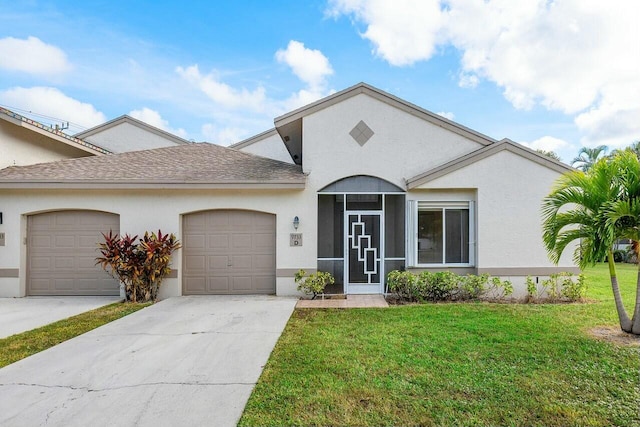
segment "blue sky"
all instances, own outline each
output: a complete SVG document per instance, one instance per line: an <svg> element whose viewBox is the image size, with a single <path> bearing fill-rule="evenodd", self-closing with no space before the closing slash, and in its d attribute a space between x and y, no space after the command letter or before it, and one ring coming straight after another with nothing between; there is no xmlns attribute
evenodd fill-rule
<svg viewBox="0 0 640 427"><path fill-rule="evenodd" d="M640 2L629 0L606 2L586 0L489 0L332 0L322 1L146 2L0 1L0 105L22 112L31 111L42 123L72 122L70 132L77 132L126 113L188 139L229 144L273 127L273 117L362 81L497 139L505 137L539 148L556 150L566 162L572 160L581 146L608 145L615 149L640 139L640 34L636 24L640 15Z"/></svg>

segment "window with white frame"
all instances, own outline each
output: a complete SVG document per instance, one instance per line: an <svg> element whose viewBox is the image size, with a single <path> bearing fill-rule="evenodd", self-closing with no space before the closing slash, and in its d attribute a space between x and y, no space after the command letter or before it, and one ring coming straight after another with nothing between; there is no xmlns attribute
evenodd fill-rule
<svg viewBox="0 0 640 427"><path fill-rule="evenodd" d="M411 254L413 255L412 264L416 266L474 266L474 221L473 202L466 201L452 202L437 202L419 201L410 203L414 206L410 210L413 216L410 220L412 231L410 235L414 238L409 241Z"/></svg>

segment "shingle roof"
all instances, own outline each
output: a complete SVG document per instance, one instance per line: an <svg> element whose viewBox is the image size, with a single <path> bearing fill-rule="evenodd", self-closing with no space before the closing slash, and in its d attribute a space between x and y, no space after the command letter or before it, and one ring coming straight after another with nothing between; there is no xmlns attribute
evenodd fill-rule
<svg viewBox="0 0 640 427"><path fill-rule="evenodd" d="M9 188L27 184L37 184L41 187L55 187L74 188L72 184L82 184L82 188L102 184L101 187L128 187L137 186L154 188L161 184L165 186L191 186L200 187L208 185L218 187L249 184L258 187L263 187L271 185L298 188L304 187L305 176L298 166L262 157L233 149L207 143L195 143L176 146L95 157L90 157L64 160L27 166L13 166L0 170L0 188Z"/></svg>

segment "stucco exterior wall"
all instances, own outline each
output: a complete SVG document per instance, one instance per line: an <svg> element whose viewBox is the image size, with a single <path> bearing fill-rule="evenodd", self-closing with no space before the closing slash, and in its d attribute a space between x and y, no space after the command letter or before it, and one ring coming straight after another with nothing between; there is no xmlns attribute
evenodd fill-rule
<svg viewBox="0 0 640 427"><path fill-rule="evenodd" d="M21 166L72 158L83 157L92 155L88 153L29 130L23 127L15 125L4 120L0 119L0 169L10 166Z"/></svg>
<svg viewBox="0 0 640 427"><path fill-rule="evenodd" d="M315 226L308 218L315 214L315 205L311 206L305 203L303 193L299 191L187 191L163 190L141 191L11 191L3 190L3 223L0 227L0 231L6 234L5 246L0 247L0 269L19 269L19 278L0 278L0 297L11 297L24 296L26 291L26 247L23 243L27 235L26 218L28 214L54 210L77 209L99 210L120 215L120 234L142 234L147 231L173 232L182 241L181 215L197 211L213 209L242 209L268 212L276 215L276 259L277 277L276 290L278 295L292 295L297 293L293 279L294 269L304 268L308 270L315 270L316 249ZM182 295L182 254L180 250L173 255L172 268L176 269L178 278L164 280L159 298ZM303 247L289 247L289 233L303 233ZM292 222L295 215L301 218L298 230L294 230Z"/></svg>
<svg viewBox="0 0 640 427"><path fill-rule="evenodd" d="M281 138L278 134L275 134L267 137L259 141L257 141L247 146L239 149L242 151L277 160L292 164L294 163Z"/></svg>
<svg viewBox="0 0 640 427"><path fill-rule="evenodd" d="M178 145L175 141L136 126L127 122L123 122L94 134L83 139L102 147L114 153L122 153L122 152L143 150Z"/></svg>
<svg viewBox="0 0 640 427"><path fill-rule="evenodd" d="M309 173L309 187L319 189L340 178L360 174L376 176L391 182L401 188L405 188L405 179L410 178L438 165L480 148L482 145L398 109L364 94L360 94L303 118L303 168L305 173ZM349 133L358 123L363 120L375 134L362 146L354 140Z"/></svg>
<svg viewBox="0 0 640 427"><path fill-rule="evenodd" d="M476 189L477 245L476 265L480 273L484 269L502 270L506 268L531 267L554 267L548 257L542 241L541 200L551 191L553 184L560 174L548 168L528 160L514 153L505 150L420 186L426 196L432 189L446 189L469 188ZM567 249L558 266L571 270L575 267L572 261L573 246ZM413 190L412 196L420 194L420 190Z"/></svg>

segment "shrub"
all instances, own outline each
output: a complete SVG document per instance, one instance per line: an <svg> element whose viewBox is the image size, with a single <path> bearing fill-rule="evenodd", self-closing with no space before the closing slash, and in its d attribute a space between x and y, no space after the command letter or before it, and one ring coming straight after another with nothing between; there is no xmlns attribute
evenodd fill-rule
<svg viewBox="0 0 640 427"><path fill-rule="evenodd" d="M571 301L577 301L582 299L586 296L587 288L586 282L584 274L579 274L577 280L573 280L570 278L564 281L563 280L563 284L561 294L567 299Z"/></svg>
<svg viewBox="0 0 640 427"><path fill-rule="evenodd" d="M160 229L157 234L145 232L145 236L136 243L137 235L132 237L127 234L121 237L110 230L108 235L103 233L104 243L98 243L102 257L96 257L96 265L100 264L104 270L124 284L127 301L137 302L156 301L158 290L162 280L172 271L169 266L171 259L171 254L181 246L174 234L162 234Z"/></svg>
<svg viewBox="0 0 640 427"><path fill-rule="evenodd" d="M509 296L513 294L514 289L511 281L507 280L501 280L500 277L493 277L489 283L491 284L488 287L485 292L486 295L491 295L491 299L502 299Z"/></svg>
<svg viewBox="0 0 640 427"><path fill-rule="evenodd" d="M325 286L335 283L335 279L331 273L319 271L310 275L305 278L306 272L301 269L295 274L295 281L298 285L296 290L309 294L313 294L312 299L315 299L316 295L324 293Z"/></svg>
<svg viewBox="0 0 640 427"><path fill-rule="evenodd" d="M410 272L406 271L393 270L388 274L387 279L388 290L392 293L396 295L396 297L402 300L415 301L418 297L417 277Z"/></svg>
<svg viewBox="0 0 640 427"><path fill-rule="evenodd" d="M563 272L550 275L548 279L543 280L539 290L529 275L526 280L528 296L528 302L534 302L543 301L547 302L568 301L578 301L585 297L587 289L585 278L583 274L578 275L576 280L574 280L575 276L572 273Z"/></svg>
<svg viewBox="0 0 640 427"><path fill-rule="evenodd" d="M486 289L489 277L489 274L475 275L469 274L463 277L460 277L460 282L459 299L478 299L486 293Z"/></svg>
<svg viewBox="0 0 640 427"><path fill-rule="evenodd" d="M418 285L421 289L420 298L429 301L442 301L453 300L457 294L459 276L451 272L447 271L432 273L433 272L423 271L418 278Z"/></svg>

